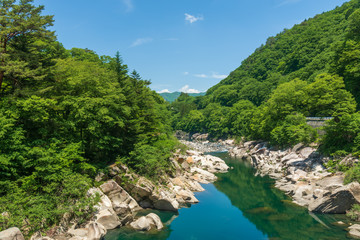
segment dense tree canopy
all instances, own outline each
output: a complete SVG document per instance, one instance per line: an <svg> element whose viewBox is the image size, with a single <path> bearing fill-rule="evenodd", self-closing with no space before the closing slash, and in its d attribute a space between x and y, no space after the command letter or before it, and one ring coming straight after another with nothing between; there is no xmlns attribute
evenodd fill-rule
<svg viewBox="0 0 360 240"><path fill-rule="evenodd" d="M97 55L93 50L74 48L66 51L47 28L52 25L52 16L41 16L42 6L36 8L30 0L0 0L0 87L3 81L0 97L0 213L9 212L9 218L0 214L0 231L11 226L29 228L29 233L47 228L58 223L64 213L68 212L79 219L86 219L86 214L91 212L91 205L96 199L84 197L86 192L93 184L94 177L101 171L106 171L108 165L120 161L141 174L151 177L157 177L169 170L169 160L170 154L178 143L172 135L168 105L160 96L149 88L150 81L144 80L135 70L130 74L118 51L114 57Z"/></svg>

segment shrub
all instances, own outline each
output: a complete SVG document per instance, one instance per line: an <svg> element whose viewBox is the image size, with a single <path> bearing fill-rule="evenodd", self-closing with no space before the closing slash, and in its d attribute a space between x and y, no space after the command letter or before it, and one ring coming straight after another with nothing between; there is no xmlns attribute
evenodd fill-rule
<svg viewBox="0 0 360 240"><path fill-rule="evenodd" d="M359 221L360 219L360 205L358 204L354 204L350 210L349 211L348 210L346 214L351 220L355 221Z"/></svg>
<svg viewBox="0 0 360 240"><path fill-rule="evenodd" d="M344 184L346 184L350 183L354 181L360 182L360 165L357 165L351 168L347 171L346 171L345 175Z"/></svg>

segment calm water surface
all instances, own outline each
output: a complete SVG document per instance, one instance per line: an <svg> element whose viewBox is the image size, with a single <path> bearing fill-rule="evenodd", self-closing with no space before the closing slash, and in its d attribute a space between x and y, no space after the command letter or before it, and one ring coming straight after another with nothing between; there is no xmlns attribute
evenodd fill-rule
<svg viewBox="0 0 360 240"><path fill-rule="evenodd" d="M217 153L213 154L220 157L226 161L228 165L234 168L226 174L218 174L219 180L213 184L203 185L206 191L195 194L200 203L187 208L179 209L179 216L169 212L151 211L159 215L166 226L164 230L159 232L155 231L147 233L136 232L126 227L109 231L104 240L161 240L165 239L180 240L209 240L268 239L277 240L284 239L306 240L310 239L323 240L348 239L346 231L333 223L340 221L348 222L346 218L340 215L319 215L309 214L307 209L294 205L284 193L274 188L274 181L267 177L255 176L255 171L249 164L229 157L227 153ZM146 215L150 211L143 211L139 215Z"/></svg>

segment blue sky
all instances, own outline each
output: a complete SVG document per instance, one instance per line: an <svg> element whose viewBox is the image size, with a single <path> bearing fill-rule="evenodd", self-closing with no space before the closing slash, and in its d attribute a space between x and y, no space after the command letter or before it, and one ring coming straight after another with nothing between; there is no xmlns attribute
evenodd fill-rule
<svg viewBox="0 0 360 240"><path fill-rule="evenodd" d="M290 28L295 24L322 12L331 10L347 1L343 0L104 0L100 1L90 0L35 0L35 4L45 5L44 14L50 14L55 15L55 24L53 28L56 32L59 40L68 49L74 47L91 49L101 55L107 55L114 56L118 50L130 70L136 69L144 79L152 80L151 88L157 91L163 90L192 92L205 91L225 77L232 71L270 36L274 36L285 28Z"/></svg>

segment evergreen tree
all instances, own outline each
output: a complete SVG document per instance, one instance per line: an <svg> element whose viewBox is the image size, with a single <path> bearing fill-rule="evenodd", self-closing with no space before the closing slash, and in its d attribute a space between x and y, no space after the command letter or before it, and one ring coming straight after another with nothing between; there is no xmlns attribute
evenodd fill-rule
<svg viewBox="0 0 360 240"><path fill-rule="evenodd" d="M0 79L0 90L2 89L4 81L11 81L13 86L19 83L20 79L28 77L36 77L40 74L37 70L42 66L35 66L28 60L26 61L18 58L20 49L11 46L20 40L25 41L32 37L36 37L37 41L46 38L51 37L53 33L46 29L53 24L53 17L48 15L44 16L40 16L41 12L44 8L43 6L36 7L32 4L33 0L21 0L17 5L15 0L0 0Z"/></svg>

